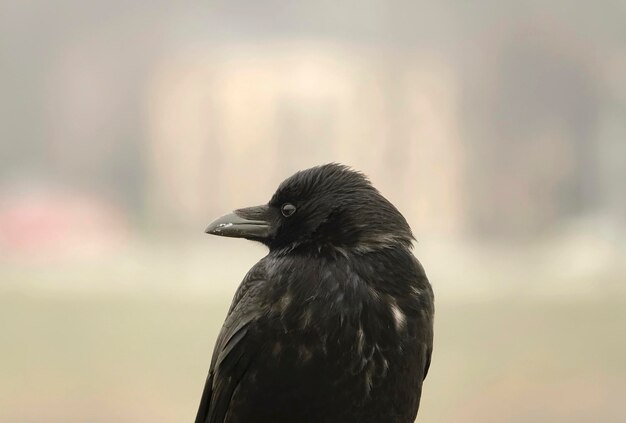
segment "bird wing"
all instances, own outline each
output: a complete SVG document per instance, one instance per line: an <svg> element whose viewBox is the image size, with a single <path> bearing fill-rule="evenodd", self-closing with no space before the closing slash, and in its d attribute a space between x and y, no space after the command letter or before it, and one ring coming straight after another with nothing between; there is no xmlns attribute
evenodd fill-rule
<svg viewBox="0 0 626 423"><path fill-rule="evenodd" d="M265 280L254 268L244 279L237 291L227 317L216 342L209 372L205 385L195 423L222 423L228 411L232 395L249 366L258 349L258 345L249 335L250 328L261 313L260 309L256 300L260 289L265 284Z"/></svg>

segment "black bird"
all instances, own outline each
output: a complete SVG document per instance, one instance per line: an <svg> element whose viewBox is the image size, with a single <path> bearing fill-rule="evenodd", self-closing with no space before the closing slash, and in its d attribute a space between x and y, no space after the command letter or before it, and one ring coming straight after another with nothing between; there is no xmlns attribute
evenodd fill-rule
<svg viewBox="0 0 626 423"><path fill-rule="evenodd" d="M210 223L206 233L258 241L269 247L269 253L248 272L237 291L215 346L208 376L195 423L239 423L256 422L323 423L345 422L413 423L418 410L423 382L430 364L433 336L433 293L423 268L411 252L413 238L410 228L401 213L373 187L364 175L340 164L328 164L298 172L282 183L267 205L239 209Z"/></svg>

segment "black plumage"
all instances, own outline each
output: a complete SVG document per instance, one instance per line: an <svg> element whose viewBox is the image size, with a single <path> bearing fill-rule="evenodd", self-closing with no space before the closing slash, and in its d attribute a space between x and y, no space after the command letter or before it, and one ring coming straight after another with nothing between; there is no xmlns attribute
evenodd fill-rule
<svg viewBox="0 0 626 423"><path fill-rule="evenodd" d="M419 405L423 380L429 369L433 336L433 294L423 268L411 252L413 237L407 222L397 209L374 188L364 175L339 164L328 164L299 172L283 182L267 205L242 209L218 219L209 226L208 233L260 241L269 247L269 253L249 271L237 291L216 344L195 423L288 422L345 422L408 423L414 421Z"/></svg>

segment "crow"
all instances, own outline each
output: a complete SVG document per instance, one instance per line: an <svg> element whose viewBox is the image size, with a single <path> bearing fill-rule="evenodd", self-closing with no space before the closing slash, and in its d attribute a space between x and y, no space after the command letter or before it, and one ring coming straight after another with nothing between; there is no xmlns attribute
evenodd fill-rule
<svg viewBox="0 0 626 423"><path fill-rule="evenodd" d="M431 286L421 265L411 252L413 235L403 215L374 188L363 174L343 165L332 163L300 171L283 181L267 205L239 209L212 222L205 231L210 234L258 241L269 247L269 253L248 271L236 293L216 343L195 423L289 422L294 423L409 423L415 420L419 406L422 384L430 366L433 338L434 301Z"/></svg>

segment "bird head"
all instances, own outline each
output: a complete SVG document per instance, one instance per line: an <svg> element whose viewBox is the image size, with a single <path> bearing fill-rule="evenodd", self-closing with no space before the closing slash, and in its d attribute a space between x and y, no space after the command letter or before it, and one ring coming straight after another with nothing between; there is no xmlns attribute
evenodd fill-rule
<svg viewBox="0 0 626 423"><path fill-rule="evenodd" d="M222 236L243 238L262 242L272 250L285 250L290 251L300 248L324 249L331 248L347 250L366 251L398 245L410 248L413 238L409 225L399 211L375 189L364 175L343 165L332 163L300 171L282 182L268 203L264 205L239 209L215 220L206 228L206 233Z"/></svg>

